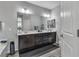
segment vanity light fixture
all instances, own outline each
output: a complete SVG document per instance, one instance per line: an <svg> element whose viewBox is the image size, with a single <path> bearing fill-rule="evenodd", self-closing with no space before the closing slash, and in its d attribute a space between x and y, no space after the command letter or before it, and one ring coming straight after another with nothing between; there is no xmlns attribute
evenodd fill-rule
<svg viewBox="0 0 79 59"><path fill-rule="evenodd" d="M28 14L32 14L32 11L28 9L24 11L26 12L24 13Z"/></svg>
<svg viewBox="0 0 79 59"><path fill-rule="evenodd" d="M50 14L47 14L45 13L41 16L49 18L50 16Z"/></svg>
<svg viewBox="0 0 79 59"><path fill-rule="evenodd" d="M28 9L20 8L19 9L20 14L21 13L28 14L32 14L32 11Z"/></svg>

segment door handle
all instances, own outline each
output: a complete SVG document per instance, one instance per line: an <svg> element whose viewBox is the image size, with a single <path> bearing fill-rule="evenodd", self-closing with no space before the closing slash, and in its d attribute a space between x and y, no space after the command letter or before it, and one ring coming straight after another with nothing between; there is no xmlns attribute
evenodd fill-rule
<svg viewBox="0 0 79 59"><path fill-rule="evenodd" d="M63 37L63 34L61 34L60 37Z"/></svg>

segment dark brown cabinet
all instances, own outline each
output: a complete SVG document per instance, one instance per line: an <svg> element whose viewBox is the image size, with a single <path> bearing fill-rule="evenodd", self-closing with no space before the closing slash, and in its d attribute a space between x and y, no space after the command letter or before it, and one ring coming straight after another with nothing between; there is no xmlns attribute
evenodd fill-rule
<svg viewBox="0 0 79 59"><path fill-rule="evenodd" d="M36 48L46 45L55 43L56 41L56 32L47 32L49 33L44 33L34 34L24 35L20 35L18 36L19 44L19 50L20 54L22 52L24 52L35 49Z"/></svg>
<svg viewBox="0 0 79 59"><path fill-rule="evenodd" d="M35 43L34 36L32 35L21 35L23 36L19 36L19 49L29 48L33 46L34 46L34 41Z"/></svg>

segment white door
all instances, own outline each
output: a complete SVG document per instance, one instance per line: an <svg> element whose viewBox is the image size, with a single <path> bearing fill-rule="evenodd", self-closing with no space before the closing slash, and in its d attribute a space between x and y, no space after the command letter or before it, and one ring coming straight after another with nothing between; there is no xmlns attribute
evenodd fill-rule
<svg viewBox="0 0 79 59"><path fill-rule="evenodd" d="M62 58L63 57L73 57L74 55L74 51L75 53L74 48L74 41L73 28L73 19L72 15L73 3L72 2L68 2L64 1L65 2L61 2L61 9L60 16L61 14L61 19L60 19L62 27L61 25L62 28L61 29L60 41L61 53Z"/></svg>

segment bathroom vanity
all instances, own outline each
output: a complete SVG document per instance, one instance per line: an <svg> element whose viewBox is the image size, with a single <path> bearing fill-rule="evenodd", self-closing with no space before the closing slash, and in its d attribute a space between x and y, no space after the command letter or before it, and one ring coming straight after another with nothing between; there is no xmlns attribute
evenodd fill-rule
<svg viewBox="0 0 79 59"><path fill-rule="evenodd" d="M33 50L39 48L43 47L47 45L52 44L56 42L56 32L54 31L52 32L32 32L20 34L18 34L19 48L19 54Z"/></svg>
<svg viewBox="0 0 79 59"><path fill-rule="evenodd" d="M43 12L39 11L42 13L38 13L38 11L35 13L31 14L21 13L21 11L18 11L17 14L17 26L18 40L19 43L18 44L19 48L18 46L19 52L19 54L23 53L36 49L46 46L50 44L54 45L52 44L56 42L56 19L53 19L49 16L51 16L50 12L47 13L46 10L43 15ZM31 11L32 10L28 9L23 8L19 10L21 10L23 9L23 10L27 11L27 10ZM47 17L48 16L44 16L44 14L46 15L50 15Z"/></svg>

